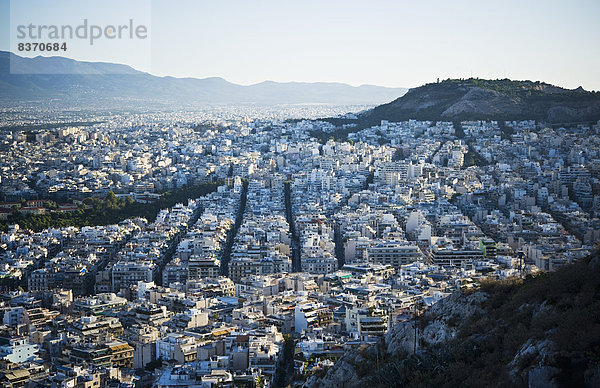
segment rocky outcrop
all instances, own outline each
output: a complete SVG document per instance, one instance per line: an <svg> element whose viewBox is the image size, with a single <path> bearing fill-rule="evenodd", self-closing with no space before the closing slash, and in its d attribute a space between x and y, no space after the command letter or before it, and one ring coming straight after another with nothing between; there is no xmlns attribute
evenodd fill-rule
<svg viewBox="0 0 600 388"><path fill-rule="evenodd" d="M419 344L434 345L453 339L457 333L457 323L463 321L475 313L482 313L481 303L487 299L485 293L476 293L469 295L464 295L460 293L453 293L453 294L435 304L417 323L418 328L417 333L417 348ZM387 353L393 355L402 351L410 353L415 351L415 330L413 321L409 321L400 323L392 327L384 339L387 346Z"/></svg>
<svg viewBox="0 0 600 388"><path fill-rule="evenodd" d="M517 100L496 91L475 87L469 89L467 93L456 102L442 112L441 117L445 119L453 119L460 116L475 116L480 115L483 117L491 115L512 115L516 116L522 114L522 108Z"/></svg>
<svg viewBox="0 0 600 388"><path fill-rule="evenodd" d="M315 377L309 378L303 387L337 388L341 387L350 388L359 388L364 386L364 382L358 375L356 371L357 367L366 360L359 352L349 352L337 361L334 367L330 368L325 377L321 379L313 378Z"/></svg>

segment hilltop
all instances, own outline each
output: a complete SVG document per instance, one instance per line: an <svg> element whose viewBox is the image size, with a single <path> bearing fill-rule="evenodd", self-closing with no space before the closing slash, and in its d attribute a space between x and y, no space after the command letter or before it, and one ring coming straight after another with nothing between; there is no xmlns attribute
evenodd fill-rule
<svg viewBox="0 0 600 388"><path fill-rule="evenodd" d="M364 128L379 124L381 120L398 121L405 121L410 119L454 121L467 120L537 120L549 123L594 122L600 119L600 93L585 91L581 87L571 90L540 82L526 81L516 81L507 79L497 80L471 79L449 79L441 82L427 84L410 90L404 95L389 103L376 107L361 114L358 121L359 127Z"/></svg>
<svg viewBox="0 0 600 388"><path fill-rule="evenodd" d="M531 386L544 387L567 386L600 386L600 259L597 253L551 273L543 273L523 279L485 282L476 292L457 292L436 304L416 321L402 322L392 327L386 337L375 346L347 353L320 379L314 377L308 380L306 386L321 387L347 387L440 386ZM418 329L416 354L414 354L415 324Z"/></svg>

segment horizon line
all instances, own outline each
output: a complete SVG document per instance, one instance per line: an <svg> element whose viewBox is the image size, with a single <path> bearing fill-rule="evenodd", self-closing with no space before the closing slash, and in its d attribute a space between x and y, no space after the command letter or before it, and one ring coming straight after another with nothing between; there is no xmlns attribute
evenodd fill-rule
<svg viewBox="0 0 600 388"><path fill-rule="evenodd" d="M28 57L19 55L9 50L0 49L0 51L24 59L49 58L58 58L65 59L81 63L94 64L103 64L120 66L124 66L138 72L160 78L191 79L199 80L218 79L237 86L254 86L266 83L289 84L336 84L348 86L355 88L366 87L375 87L389 89L405 89L406 91L436 82L437 81L426 82L416 86L388 86L365 83L358 84L340 81L300 81L296 80L286 81L277 81L269 79L252 83L240 82L231 81L222 76L205 76L207 77L189 76L162 75L149 71L139 70L131 65L124 63L116 62L96 61L80 60L64 56L56 55L45 56L43 55L38 55L34 57ZM471 75L468 77L447 77L443 79L440 77L435 78L439 82L452 79L459 80L477 79L493 81L496 80L507 80L525 82L539 82L569 90L575 90L579 88L589 92L598 92L599 90L589 89L584 89L581 84L577 87L571 88L550 83L542 80L524 79L513 79L508 77L488 78L483 78ZM52 73L33 73L29 75L54 74ZM63 73L53 73L57 75Z"/></svg>

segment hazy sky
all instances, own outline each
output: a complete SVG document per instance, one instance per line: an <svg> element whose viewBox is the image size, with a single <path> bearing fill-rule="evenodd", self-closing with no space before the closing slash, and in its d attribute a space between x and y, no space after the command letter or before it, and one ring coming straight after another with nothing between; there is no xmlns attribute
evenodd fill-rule
<svg viewBox="0 0 600 388"><path fill-rule="evenodd" d="M388 86L415 87L438 78L459 77L503 78L539 80L570 88L581 87L600 91L600 0L575 1L458 1L358 1L302 0L297 1L149 0L151 15L150 32L151 60L136 63L135 53L97 52L100 59L111 58L157 75L199 78L217 76L236 83L249 84L266 80L283 81L337 81L354 85L369 84ZM0 0L2 23L1 50L9 50L9 0ZM38 6L31 6L31 18L42 12L53 12L51 7ZM77 18L78 11L72 8L70 12ZM75 58L94 60L98 58Z"/></svg>

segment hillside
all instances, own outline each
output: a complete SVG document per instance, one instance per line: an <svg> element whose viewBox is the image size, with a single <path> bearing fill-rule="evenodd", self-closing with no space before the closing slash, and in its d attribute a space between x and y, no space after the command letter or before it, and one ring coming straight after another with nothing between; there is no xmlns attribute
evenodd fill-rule
<svg viewBox="0 0 600 388"><path fill-rule="evenodd" d="M600 386L600 257L596 254L552 273L546 273L520 280L485 282L479 290L469 293L458 292L439 302L416 321L418 350L414 355L414 322L407 322L396 324L379 344L366 349L347 353L321 378L311 377L304 386L317 387L361 387L428 386L445 387L472 386L476 387L489 386L555 387L562 386Z"/></svg>
<svg viewBox="0 0 600 388"><path fill-rule="evenodd" d="M405 93L407 89L401 88L390 88L367 85L356 87L340 83L302 83L298 82L280 83L269 81L247 86L238 85L216 77L200 79L190 78L159 77L136 70L126 65L92 62L83 62L61 57L46 57L24 58L8 52L0 51L0 101L30 101L52 99L64 99L95 102L101 99L131 99L143 101L169 101L179 103L217 103L221 104L238 103L291 104L309 103L374 105L389 101ZM14 66L21 74L11 74L11 61Z"/></svg>
<svg viewBox="0 0 600 388"><path fill-rule="evenodd" d="M377 107L362 114L359 118L359 127L364 128L379 124L381 120L404 121L409 119L454 121L459 120L525 120L532 119L552 123L575 122L594 122L600 119L600 93L586 91L581 88L570 90L540 82L504 80L452 79L426 85L409 90L405 95L391 102Z"/></svg>

